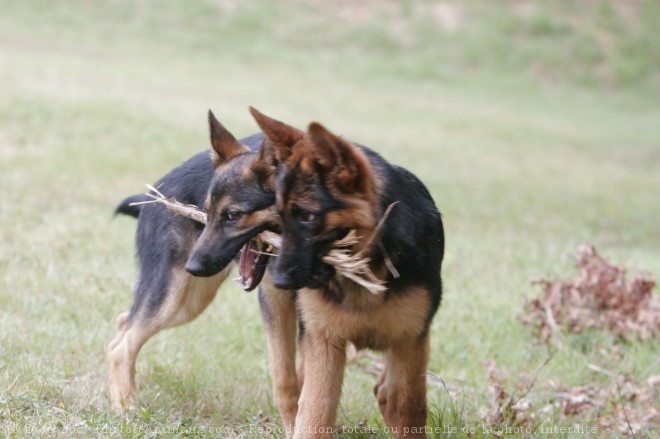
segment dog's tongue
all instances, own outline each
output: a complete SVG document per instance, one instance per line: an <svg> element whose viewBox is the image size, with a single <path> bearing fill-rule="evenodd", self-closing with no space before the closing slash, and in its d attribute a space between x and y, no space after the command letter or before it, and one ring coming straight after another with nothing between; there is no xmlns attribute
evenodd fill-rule
<svg viewBox="0 0 660 439"><path fill-rule="evenodd" d="M239 270L240 276L238 280L244 290L249 292L255 288L261 281L265 273L269 258L267 251L269 246L260 240L251 239L242 247L239 259Z"/></svg>
<svg viewBox="0 0 660 439"><path fill-rule="evenodd" d="M255 285L252 285L254 274L255 262L258 254L253 251L257 248L252 239L250 240L242 247L240 254L239 265L240 281L241 285L245 290L249 290L253 289Z"/></svg>

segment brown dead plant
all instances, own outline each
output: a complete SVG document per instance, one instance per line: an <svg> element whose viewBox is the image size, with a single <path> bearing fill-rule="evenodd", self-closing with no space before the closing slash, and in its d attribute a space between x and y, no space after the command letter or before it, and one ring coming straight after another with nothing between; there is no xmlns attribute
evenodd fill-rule
<svg viewBox="0 0 660 439"><path fill-rule="evenodd" d="M542 286L542 293L540 297L525 301L525 313L522 317L522 322L533 327L537 338L544 343L552 340L561 328L566 328L569 332L578 333L588 328L602 328L623 339L637 338L646 339L660 336L660 299L651 295L656 282L649 273L637 273L630 279L625 268L613 264L598 254L593 246L583 245L578 248L577 257L578 277L566 280L558 280L534 279L531 284Z"/></svg>

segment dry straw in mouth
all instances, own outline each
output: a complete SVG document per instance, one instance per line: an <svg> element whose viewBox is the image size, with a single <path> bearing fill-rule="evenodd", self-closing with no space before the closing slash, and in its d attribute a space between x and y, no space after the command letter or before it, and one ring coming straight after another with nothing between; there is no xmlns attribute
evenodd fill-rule
<svg viewBox="0 0 660 439"><path fill-rule="evenodd" d="M334 267L338 274L355 282L374 294L380 294L387 290L385 283L374 274L369 266L370 258L364 254L377 240L385 220L396 203L392 203L387 209L372 234L368 239L364 249L354 254L351 251L350 247L357 243L359 239L353 230L341 240L335 241L330 251L323 258L324 262ZM179 202L173 198L166 197L156 188L148 184L147 188L151 190L145 194L152 200L134 203L130 205L137 205L155 203L160 203L174 213L204 224L207 222L207 215L205 211L194 205L187 205ZM281 245L281 236L273 232L263 231L256 238L268 244L278 250ZM398 277L398 273L387 256L385 262L388 269L394 277Z"/></svg>

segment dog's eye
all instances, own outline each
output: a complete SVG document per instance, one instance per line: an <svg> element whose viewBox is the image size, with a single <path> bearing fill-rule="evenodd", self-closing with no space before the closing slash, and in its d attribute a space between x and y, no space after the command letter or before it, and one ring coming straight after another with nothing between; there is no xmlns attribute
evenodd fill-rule
<svg viewBox="0 0 660 439"><path fill-rule="evenodd" d="M223 219L226 221L235 221L239 220L242 217L243 213L234 211L230 211L228 212L223 213Z"/></svg>
<svg viewBox="0 0 660 439"><path fill-rule="evenodd" d="M298 216L299 221L301 222L305 222L309 223L315 221L317 215L311 212L300 212Z"/></svg>

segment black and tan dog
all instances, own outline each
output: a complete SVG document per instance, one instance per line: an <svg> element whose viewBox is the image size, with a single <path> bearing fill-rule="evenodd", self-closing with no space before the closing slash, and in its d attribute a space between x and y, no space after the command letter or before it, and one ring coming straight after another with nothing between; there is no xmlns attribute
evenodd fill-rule
<svg viewBox="0 0 660 439"><path fill-rule="evenodd" d="M264 274L268 257L259 253L252 238L266 228L277 227L278 221L273 206L275 199L273 177L274 167L267 148L261 148L265 137L261 134L255 134L239 142L223 127L209 110L209 122L212 151L199 153L155 183L162 193L183 203L205 208L208 215L207 225L203 226L195 221L173 214L161 205L151 204L131 207L130 202L145 200L145 195L130 196L119 205L116 212L138 217L136 240L139 276L135 289L134 302L130 310L117 316L118 333L108 348L108 386L112 407L116 409L131 406L134 400L136 356L144 343L161 330L186 323L196 318L214 298L219 286L227 276L233 260L240 251L239 267L243 289L254 289ZM284 302L288 308L293 308L292 294L284 294L289 303ZM276 325L272 336L282 338Z"/></svg>
<svg viewBox="0 0 660 439"><path fill-rule="evenodd" d="M342 385L347 343L384 352L385 367L374 389L381 413L395 436L425 437L427 413L426 390L426 372L429 356L429 326L441 300L441 265L444 249L444 237L441 217L427 189L412 173L389 163L369 149L349 142L331 133L318 123L311 123L306 133L251 110L264 133L274 146L278 165L276 175L276 206L282 222L282 244L272 272L274 286L284 289L298 290L296 302L301 322L300 347L304 356L299 378L302 385L293 437L326 437L334 425ZM362 240L352 250L370 257L372 270L387 283L388 290L382 294L373 294L349 280L336 276L332 267L321 261L334 241L347 235L353 229ZM384 227L375 241L369 239L385 211L392 203L396 203L384 223ZM291 386L288 400L294 400L298 388ZM293 349L293 341L282 342L287 352ZM274 375L274 381L284 379Z"/></svg>
<svg viewBox="0 0 660 439"><path fill-rule="evenodd" d="M108 347L108 383L112 406L116 410L131 406L134 400L136 358L142 345L160 330L186 323L197 317L213 299L219 286L227 276L231 262L240 250L239 267L243 288L250 291L259 283L259 302L266 333L274 399L288 433L292 431L297 412L300 385L295 366L297 320L294 291L276 289L266 268L270 258L263 253L265 246L252 238L266 228L278 232L280 223L275 209L274 176L276 164L273 145L260 134L251 136L239 142L209 113L212 154L200 153L162 178L156 185L166 195L183 203L205 208L209 218L205 227L191 220L173 214L160 205L130 205L148 199L143 195L130 196L119 205L117 212L139 218L136 242L140 272L131 311L118 315L118 334Z"/></svg>

